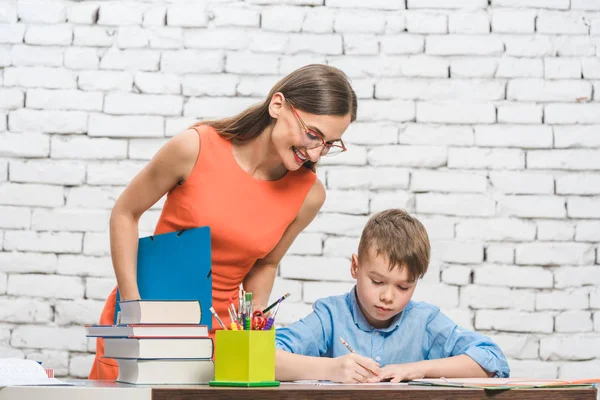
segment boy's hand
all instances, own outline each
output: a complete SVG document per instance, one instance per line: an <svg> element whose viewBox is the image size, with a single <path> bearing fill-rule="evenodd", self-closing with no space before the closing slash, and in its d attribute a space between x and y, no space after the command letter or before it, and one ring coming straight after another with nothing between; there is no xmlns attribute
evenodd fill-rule
<svg viewBox="0 0 600 400"><path fill-rule="evenodd" d="M381 372L380 377L381 380L390 380L390 382L397 383L401 381L406 381L416 379L421 379L425 377L425 373L424 369L420 363L416 362L415 363L397 364L393 364L387 365L381 368Z"/></svg>
<svg viewBox="0 0 600 400"><path fill-rule="evenodd" d="M379 382L380 378L372 373L379 375L382 371L378 363L371 359L354 353L335 358L332 371L331 372L331 381L345 383Z"/></svg>

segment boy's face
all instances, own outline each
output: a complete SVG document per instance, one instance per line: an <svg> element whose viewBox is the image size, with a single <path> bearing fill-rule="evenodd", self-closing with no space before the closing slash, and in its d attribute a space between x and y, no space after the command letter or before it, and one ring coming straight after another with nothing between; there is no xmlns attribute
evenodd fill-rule
<svg viewBox="0 0 600 400"><path fill-rule="evenodd" d="M357 281L357 295L361 310L369 323L377 329L388 327L394 317L404 309L410 300L416 287L416 281L411 281L408 269L404 267L395 267L390 271L387 258L381 254L376 257L374 249L368 249L368 253L363 257L363 261L359 265L358 256L354 253L352 257L351 270L352 275Z"/></svg>

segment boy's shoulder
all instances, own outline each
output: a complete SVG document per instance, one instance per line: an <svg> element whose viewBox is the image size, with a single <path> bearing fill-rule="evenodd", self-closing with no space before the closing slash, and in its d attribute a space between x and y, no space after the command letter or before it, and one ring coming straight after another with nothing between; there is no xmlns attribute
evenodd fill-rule
<svg viewBox="0 0 600 400"><path fill-rule="evenodd" d="M419 301L410 300L407 306L404 310L405 313L411 315L428 316L433 317L440 313L440 308L433 304L425 302Z"/></svg>
<svg viewBox="0 0 600 400"><path fill-rule="evenodd" d="M346 293L341 295L337 295L320 298L315 301L313 305L313 309L317 310L322 308L327 309L335 309L339 310L341 308L349 306L348 297L352 292Z"/></svg>

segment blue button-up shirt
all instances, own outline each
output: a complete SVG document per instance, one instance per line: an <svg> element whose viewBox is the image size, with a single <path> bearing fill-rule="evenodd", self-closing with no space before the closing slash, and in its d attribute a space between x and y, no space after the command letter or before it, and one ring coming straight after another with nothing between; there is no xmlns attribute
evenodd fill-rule
<svg viewBox="0 0 600 400"><path fill-rule="evenodd" d="M490 338L479 333L460 328L437 307L427 303L410 301L403 311L394 318L388 328L376 329L369 324L360 309L354 289L345 295L328 297L315 302L313 306L314 311L304 318L287 327L276 330L276 347L297 354L320 357L338 357L349 353L346 347L339 341L339 337L343 337L357 353L377 361L381 366L443 358L465 354L469 356L488 372L493 372L495 377L509 377L509 367L503 352Z"/></svg>

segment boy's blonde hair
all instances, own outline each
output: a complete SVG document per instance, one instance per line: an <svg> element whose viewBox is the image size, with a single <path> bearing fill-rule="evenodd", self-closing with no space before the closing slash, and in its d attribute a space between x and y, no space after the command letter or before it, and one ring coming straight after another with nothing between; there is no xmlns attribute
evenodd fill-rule
<svg viewBox="0 0 600 400"><path fill-rule="evenodd" d="M382 255L387 258L390 270L396 267L400 268L407 267L409 271L410 279L414 281L418 278L423 277L427 270L430 258L430 242L425 228L420 221L410 216L405 210L397 209L388 209L372 216L364 227L359 244L358 255L359 263L369 254L369 249L373 250L377 256Z"/></svg>

